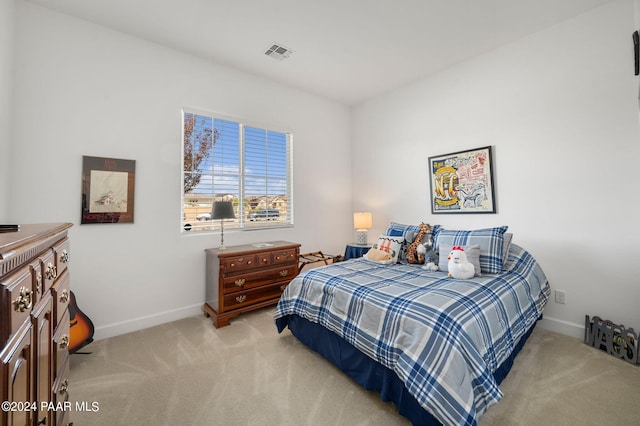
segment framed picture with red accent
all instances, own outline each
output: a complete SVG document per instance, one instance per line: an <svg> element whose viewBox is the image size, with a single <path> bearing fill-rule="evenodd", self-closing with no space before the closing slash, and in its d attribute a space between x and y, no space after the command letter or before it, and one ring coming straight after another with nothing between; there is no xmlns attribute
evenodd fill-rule
<svg viewBox="0 0 640 426"><path fill-rule="evenodd" d="M480 148L437 156L429 157L430 198L431 212L435 214L444 213L496 213L496 206L494 188L492 146Z"/></svg>
<svg viewBox="0 0 640 426"><path fill-rule="evenodd" d="M82 199L81 224L108 223L134 223L135 170L135 160L130 160L110 158L83 156L82 181Z"/></svg>

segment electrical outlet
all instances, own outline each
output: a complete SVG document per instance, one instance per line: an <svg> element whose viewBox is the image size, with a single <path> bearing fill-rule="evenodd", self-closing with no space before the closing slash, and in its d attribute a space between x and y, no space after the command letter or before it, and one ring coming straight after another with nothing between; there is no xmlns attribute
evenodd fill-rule
<svg viewBox="0 0 640 426"><path fill-rule="evenodd" d="M555 290L555 302L559 304L565 304L566 302L566 292L562 290Z"/></svg>

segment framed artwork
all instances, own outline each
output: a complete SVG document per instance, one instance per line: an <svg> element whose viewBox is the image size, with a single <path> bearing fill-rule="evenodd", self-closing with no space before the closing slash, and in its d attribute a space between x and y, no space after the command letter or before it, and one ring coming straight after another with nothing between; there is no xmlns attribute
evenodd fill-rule
<svg viewBox="0 0 640 426"><path fill-rule="evenodd" d="M429 157L429 171L431 212L435 214L452 213L496 213L492 159L492 146L480 148L437 156Z"/></svg>
<svg viewBox="0 0 640 426"><path fill-rule="evenodd" d="M134 217L135 160L83 156L82 181L82 199L81 224L106 223L133 223Z"/></svg>

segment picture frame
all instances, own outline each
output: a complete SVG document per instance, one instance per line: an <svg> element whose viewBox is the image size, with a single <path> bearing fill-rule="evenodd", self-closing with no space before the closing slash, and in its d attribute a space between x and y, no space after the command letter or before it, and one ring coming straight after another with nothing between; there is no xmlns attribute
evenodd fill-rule
<svg viewBox="0 0 640 426"><path fill-rule="evenodd" d="M112 223L134 223L135 170L135 160L130 160L114 158L83 156L82 181L81 224Z"/></svg>
<svg viewBox="0 0 640 426"><path fill-rule="evenodd" d="M494 183L492 147L487 146L468 150L455 152L447 154L429 157L430 206L432 214L471 213L496 213L495 187Z"/></svg>

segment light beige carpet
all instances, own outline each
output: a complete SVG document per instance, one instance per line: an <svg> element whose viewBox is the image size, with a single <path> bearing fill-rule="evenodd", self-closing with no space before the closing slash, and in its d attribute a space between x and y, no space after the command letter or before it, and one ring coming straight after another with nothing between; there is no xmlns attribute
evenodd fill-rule
<svg viewBox="0 0 640 426"><path fill-rule="evenodd" d="M377 394L365 391L322 358L297 341L287 330L278 336L272 318L273 309L268 308L237 317L227 328L215 329L209 319L199 316L92 343L82 350L92 353L71 355L71 418L76 426L94 425L409 425L409 421L398 415L394 404L382 402ZM505 396L481 418L480 425L640 425L640 369L587 346L580 341L537 328L518 357L510 374L501 386ZM98 411L76 411L75 402L86 402Z"/></svg>

